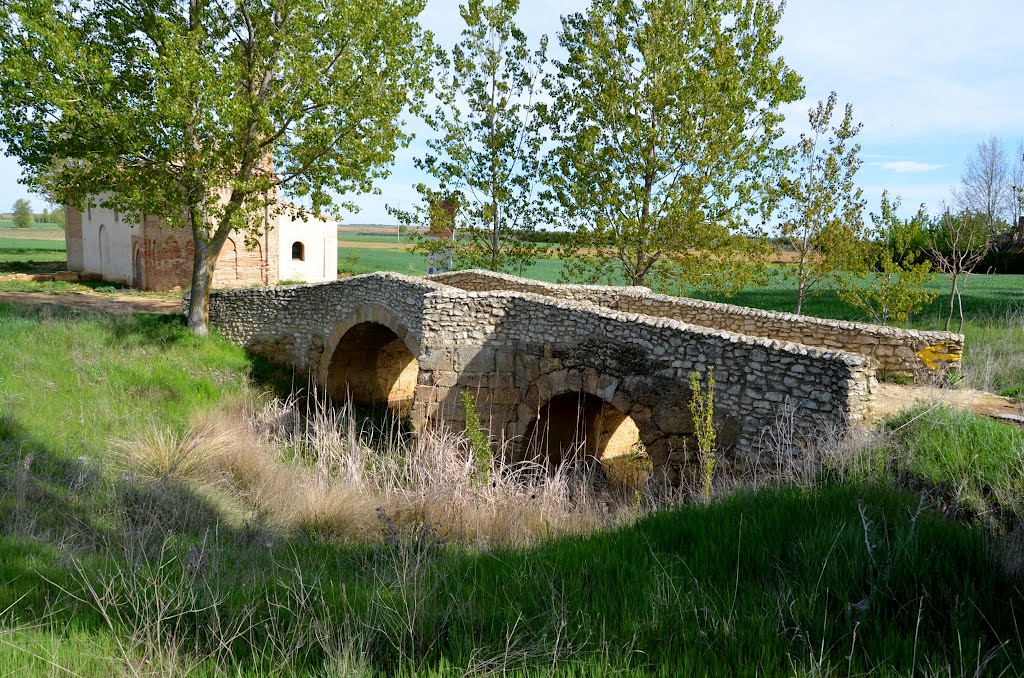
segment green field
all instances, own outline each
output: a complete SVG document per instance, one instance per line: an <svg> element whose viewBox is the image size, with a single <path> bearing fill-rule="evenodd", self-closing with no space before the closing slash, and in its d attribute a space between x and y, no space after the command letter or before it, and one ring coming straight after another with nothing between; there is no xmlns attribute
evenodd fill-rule
<svg viewBox="0 0 1024 678"><path fill-rule="evenodd" d="M364 233L359 233L343 232L338 234L338 238L339 242L369 242L380 243L407 244L408 239L405 235L399 240L397 235L383 235Z"/></svg>
<svg viewBox="0 0 1024 678"><path fill-rule="evenodd" d="M238 394L269 389L267 367L224 340L192 338L178 318L140 315L112 316L0 304L0 640L0 675L390 676L479 674L592 676L937 674L1012 675L1024 662L1018 615L1024 595L1010 568L1021 562L986 523L1019 510L1021 431L961 413L910 414L892 424L898 432L838 461L813 480L735 492L712 503L663 509L607 530L515 548L442 541L410 516L390 538L340 540L315 521L307 528L282 531L242 503L229 485L136 475L118 443L150 429L181 433L196 416L222 407Z"/></svg>

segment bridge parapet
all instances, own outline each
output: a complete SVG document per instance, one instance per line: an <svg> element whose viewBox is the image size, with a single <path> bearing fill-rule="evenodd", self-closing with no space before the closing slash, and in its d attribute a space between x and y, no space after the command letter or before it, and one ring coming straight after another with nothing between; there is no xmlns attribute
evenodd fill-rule
<svg viewBox="0 0 1024 678"><path fill-rule="evenodd" d="M705 374L713 366L716 380L715 404L721 442L742 459L754 459L765 446L765 435L783 418L795 423L797 437L814 438L864 417L875 394L877 360L863 354L747 334L685 321L692 306L678 305L643 288L550 285L473 271L426 279L381 272L322 284L220 291L211 295L211 322L223 335L273 360L308 371L336 397L349 393L368 402L385 402L410 414L416 429L438 421L459 425L466 419L458 395L469 390L495 439L517 447L535 435L539 425L560 426L553 404L564 396L600 413L561 411L560 419L587 418L587 422L628 417L656 464L686 461L695 448L688 379L691 373ZM460 287L489 288L473 292Z"/></svg>
<svg viewBox="0 0 1024 678"><path fill-rule="evenodd" d="M326 283L214 291L210 299L210 322L227 338L270 360L308 370L316 375L320 369L322 355L339 327L349 326L355 318L390 325L403 334L403 340L418 351L423 321L424 295L449 288L424 279L392 273L374 273ZM333 337L335 345L340 335Z"/></svg>
<svg viewBox="0 0 1024 678"><path fill-rule="evenodd" d="M956 371L960 369L965 337L961 334L896 328L865 323L824 319L688 298L655 294L645 287L622 287L551 284L483 270L469 270L431 276L432 280L470 291L514 291L538 294L559 299L592 302L615 310L677 320L686 323L744 334L863 354L876 359L883 373L908 376L925 376L935 372Z"/></svg>

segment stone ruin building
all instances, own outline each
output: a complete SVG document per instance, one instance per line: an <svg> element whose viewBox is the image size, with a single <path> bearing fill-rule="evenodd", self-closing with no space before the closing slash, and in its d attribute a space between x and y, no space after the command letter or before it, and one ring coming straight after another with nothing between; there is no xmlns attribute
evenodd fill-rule
<svg viewBox="0 0 1024 678"><path fill-rule="evenodd" d="M118 211L102 207L89 207L84 213L65 206L66 224L65 233L69 271L78 272L82 278L126 284L140 290L162 291L190 287L194 251L191 231L187 228L173 229L145 213L138 221L125 219ZM324 217L304 221L292 217L286 212L274 217L269 211L264 218L266 223L258 240L248 245L236 234L228 238L218 258L213 283L214 287L238 287L276 284L281 281L314 282L333 280L337 278L337 221Z"/></svg>

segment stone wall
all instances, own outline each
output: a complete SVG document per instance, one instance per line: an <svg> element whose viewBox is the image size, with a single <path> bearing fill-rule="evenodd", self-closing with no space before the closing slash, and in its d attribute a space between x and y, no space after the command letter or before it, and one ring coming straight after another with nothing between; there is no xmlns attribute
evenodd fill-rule
<svg viewBox="0 0 1024 678"><path fill-rule="evenodd" d="M444 288L440 285L422 279L391 273L373 273L325 283L213 291L210 298L210 321L226 338L270 359L306 370L316 375L327 368L321 361L327 347L328 357L344 332L360 322L376 322L387 326L401 336L418 353L422 331L425 295Z"/></svg>
<svg viewBox="0 0 1024 678"><path fill-rule="evenodd" d="M430 280L387 273L376 273L323 284L213 292L209 320L225 336L273 360L307 371L325 385L337 378L332 359L340 340L357 325L372 323L388 328L416 359L416 385L409 411L417 429L436 421L459 426L465 420L458 393L469 389L496 442L518 449L551 398L567 393L586 394L630 417L657 465L685 461L694 448L688 376L714 368L717 383L715 402L722 443L733 452L730 458L748 458L762 449L764 436L782 414L791 414L805 437L813 437L862 418L874 398L876 361L863 355L738 334L608 307L615 288L566 288L565 299L517 291L471 292ZM392 343L378 355L368 357L384 375L393 366L379 364L395 351ZM603 306L584 299L589 295L604 302Z"/></svg>
<svg viewBox="0 0 1024 678"><path fill-rule="evenodd" d="M632 419L656 465L684 461L694 447L688 376L714 368L716 382L715 403L722 443L743 458L761 449L763 433L786 411L794 415L803 436L811 438L864 417L874 395L876 362L865 356L740 335L632 313L623 313L585 302L558 300L516 292L436 292L425 297L423 349L419 359L420 385L415 403L419 420L462 421L457 395L463 388L475 393L479 410L489 420L491 433L513 443L526 435L540 408L554 396L578 390L598 397Z"/></svg>
<svg viewBox="0 0 1024 678"><path fill-rule="evenodd" d="M619 287L551 284L525 280L504 274L476 270L434 275L431 280L471 291L517 291L538 294L558 299L586 301L620 311L676 320L686 323L748 335L770 338L867 355L876 359L883 373L918 376L935 371L959 369L964 341L963 334L909 330L862 323L822 319L692 299L655 294L643 287Z"/></svg>

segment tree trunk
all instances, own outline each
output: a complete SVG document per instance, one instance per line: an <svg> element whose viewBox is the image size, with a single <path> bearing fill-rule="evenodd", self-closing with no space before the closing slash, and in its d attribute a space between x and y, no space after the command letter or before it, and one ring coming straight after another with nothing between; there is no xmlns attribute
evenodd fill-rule
<svg viewBox="0 0 1024 678"><path fill-rule="evenodd" d="M945 331L950 331L950 326L954 311L954 303L957 293L958 275L954 274L952 277L952 284L951 293L949 299L948 315L945 324Z"/></svg>
<svg viewBox="0 0 1024 678"><path fill-rule="evenodd" d="M191 292L187 320L188 327L197 336L208 336L208 319L210 290L212 282L214 269L219 249L201 238L194 238L194 254ZM213 249L218 249L217 253L212 253Z"/></svg>
<svg viewBox="0 0 1024 678"><path fill-rule="evenodd" d="M798 280L798 286L795 315L800 316L802 313L802 306L805 295L805 280L801 275Z"/></svg>
<svg viewBox="0 0 1024 678"><path fill-rule="evenodd" d="M963 333L964 317L962 303L962 296L958 288L957 291L957 297L959 316L959 321L957 333Z"/></svg>
<svg viewBox="0 0 1024 678"><path fill-rule="evenodd" d="M493 220L491 239L491 264L490 269L495 272L499 271L500 255L500 240L499 236L500 218L500 205L497 198L496 189L492 197Z"/></svg>

